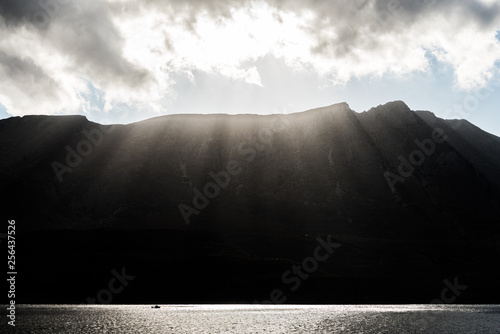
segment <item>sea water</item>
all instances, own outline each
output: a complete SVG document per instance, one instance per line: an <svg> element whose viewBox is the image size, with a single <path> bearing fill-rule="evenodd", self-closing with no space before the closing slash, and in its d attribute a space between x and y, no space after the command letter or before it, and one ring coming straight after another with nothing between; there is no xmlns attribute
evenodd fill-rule
<svg viewBox="0 0 500 334"><path fill-rule="evenodd" d="M456 333L500 333L500 305L394 305L390 306L360 305L211 305L163 305L157 310L148 305L21 305L16 308L16 327L8 326L4 311L0 333L41 333L60 334L84 333L88 334L115 333L147 334L156 333L190 334L199 333L363 333Z"/></svg>

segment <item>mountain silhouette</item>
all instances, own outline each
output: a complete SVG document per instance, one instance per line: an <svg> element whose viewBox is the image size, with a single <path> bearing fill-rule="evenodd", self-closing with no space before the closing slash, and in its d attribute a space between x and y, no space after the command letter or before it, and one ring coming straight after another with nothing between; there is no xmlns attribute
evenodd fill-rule
<svg viewBox="0 0 500 334"><path fill-rule="evenodd" d="M500 139L463 120L444 120L427 111L412 111L400 100L357 113L344 103L288 115L168 115L126 125L100 125L80 116L34 116L14 117L0 121L0 183L6 195L2 218L16 220L19 258L26 266L18 298L26 302L80 302L105 287L112 271L124 268L136 278L112 301L131 303L248 302L267 300L275 287L287 292L283 302L340 303L389 303L428 302L439 297L445 280L452 281L456 277L468 287L460 297L462 302L491 302L498 294L496 266L500 249ZM328 241L336 244L335 252L292 286L283 277L287 269L313 254L317 245Z"/></svg>

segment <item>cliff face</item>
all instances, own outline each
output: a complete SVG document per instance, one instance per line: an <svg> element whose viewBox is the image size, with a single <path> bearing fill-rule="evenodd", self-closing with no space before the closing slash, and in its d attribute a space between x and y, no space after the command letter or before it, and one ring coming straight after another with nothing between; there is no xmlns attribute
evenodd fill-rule
<svg viewBox="0 0 500 334"><path fill-rule="evenodd" d="M64 117L30 116L0 120L0 183L4 197L2 217L16 220L19 259L24 265L19 302L81 302L97 293L107 281L111 269L121 269L138 278L113 301L125 303L153 303L246 302L268 299L270 291L280 287L287 297L286 302L357 303L425 303L439 296L445 278L470 287L460 302L492 303L499 294L497 267L499 253L500 140L465 121L444 121L425 111L411 111L403 102L394 102L357 114L345 103L294 114L267 116L245 115L170 115L128 125L102 126L79 116ZM311 255L319 240L332 240L341 247L303 282L298 293L288 284L299 278L283 276L291 267Z"/></svg>
<svg viewBox="0 0 500 334"><path fill-rule="evenodd" d="M244 115L177 115L161 117L129 125L101 126L78 116L66 117L31 116L0 121L1 183L11 194L8 205L24 215L28 229L117 227L122 228L148 228L203 229L213 226L224 226L229 229L282 229L299 233L315 233L333 229L342 233L417 235L428 228L440 233L464 234L472 222L495 227L499 217L496 205L499 193L500 139L484 132L465 121L444 121L427 112L411 111L403 102L393 102L359 114L352 111L345 103L295 114L268 116Z"/></svg>

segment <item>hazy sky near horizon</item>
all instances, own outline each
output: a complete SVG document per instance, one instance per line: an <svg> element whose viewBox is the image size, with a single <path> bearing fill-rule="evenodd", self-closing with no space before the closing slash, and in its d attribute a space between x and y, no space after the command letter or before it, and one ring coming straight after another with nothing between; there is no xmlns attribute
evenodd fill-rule
<svg viewBox="0 0 500 334"><path fill-rule="evenodd" d="M340 0L334 1L298 0L206 0L202 1L160 0L35 0L1 0L0 5L0 118L33 114L81 114L93 121L104 123L128 123L156 116L176 113L290 113L346 101L355 110L360 112L392 100L403 100L414 110L429 110L444 118L465 118L487 131L500 136L500 2L493 0Z"/></svg>

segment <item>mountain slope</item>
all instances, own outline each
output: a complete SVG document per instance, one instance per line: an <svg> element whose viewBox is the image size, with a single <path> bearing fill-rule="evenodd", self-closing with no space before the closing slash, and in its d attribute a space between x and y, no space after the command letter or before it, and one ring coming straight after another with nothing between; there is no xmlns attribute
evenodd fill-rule
<svg viewBox="0 0 500 334"><path fill-rule="evenodd" d="M412 112L401 102L394 102L360 114L353 112L346 103L285 116L180 115L161 117L129 125L104 128L81 117L61 117L31 116L0 121L2 161L0 165L3 183L16 189L9 205L15 207L20 203L38 209L32 211L37 221L29 228L38 229L62 227L145 227L185 229L188 221L193 221L192 229L209 219L224 224L238 215L246 217L240 224L255 227L271 219L278 225L287 217L286 228L296 225L305 228L303 219L315 217L314 222L307 222L307 227L329 226L333 216L340 223L359 227L374 221L400 226L403 219L408 225L443 221L464 224L476 215L484 216L487 222L498 217L494 200L498 199L500 139L481 131L469 123L454 129L456 122L444 121L424 112ZM229 161L235 173L220 191L209 185L215 182L210 173L226 175ZM193 199L199 190L203 195L205 186L216 195L213 199L203 196L209 204L201 210L194 208ZM431 140L434 128L448 140L439 143ZM141 216L144 210L149 219L129 221L130 214ZM405 173L399 173L398 168L403 160ZM412 157L418 164L422 160L422 166L411 165Z"/></svg>
<svg viewBox="0 0 500 334"><path fill-rule="evenodd" d="M444 277L460 273L472 282L493 279L493 264L499 256L500 140L465 121L442 120L425 111L411 111L403 102L397 101L357 114L344 103L288 115L170 115L127 125L101 126L82 117L25 116L0 121L0 180L4 193L9 193L2 215L11 220L14 214L19 229L32 244L26 244L24 257L34 274L45 270L39 257L50 253L47 244L63 242L67 256L55 260L51 272L92 272L94 277L105 275L107 264L120 265L127 263L141 273L146 285L165 270L155 265L172 264L183 270L170 281L180 284L210 263L221 269L210 278L223 300L247 301L272 287L287 267L300 261L313 250L317 238L333 237L342 246L335 257L326 261L322 270L314 274L321 287L331 287L332 282L340 284L336 297L328 292L322 300L320 291L300 294L295 301L362 302L398 301L396 275L406 274L425 284L439 287ZM67 302L67 298L42 295L37 292L69 280L42 280L28 289L42 301ZM349 279L380 283L383 288L349 298L342 285L353 294ZM185 298L164 286L161 291L162 300L172 302L214 300L212 295L197 300L194 292ZM211 237L198 243L204 251L195 251L175 240L191 235L199 239L200 233ZM85 236L85 244L110 240L101 250L82 254L80 236ZM132 291L127 300L144 302L155 293L143 287ZM156 231L149 239L129 237L139 229ZM485 300L487 293L482 290L471 294L471 300ZM415 301L421 290L400 301ZM146 253L149 260L147 269L140 265ZM222 271L230 264L235 269L231 275ZM95 231L71 233L75 230L88 229ZM228 286L220 285L220 281L229 281ZM122 244L126 238L130 251ZM96 261L103 266L91 266Z"/></svg>

